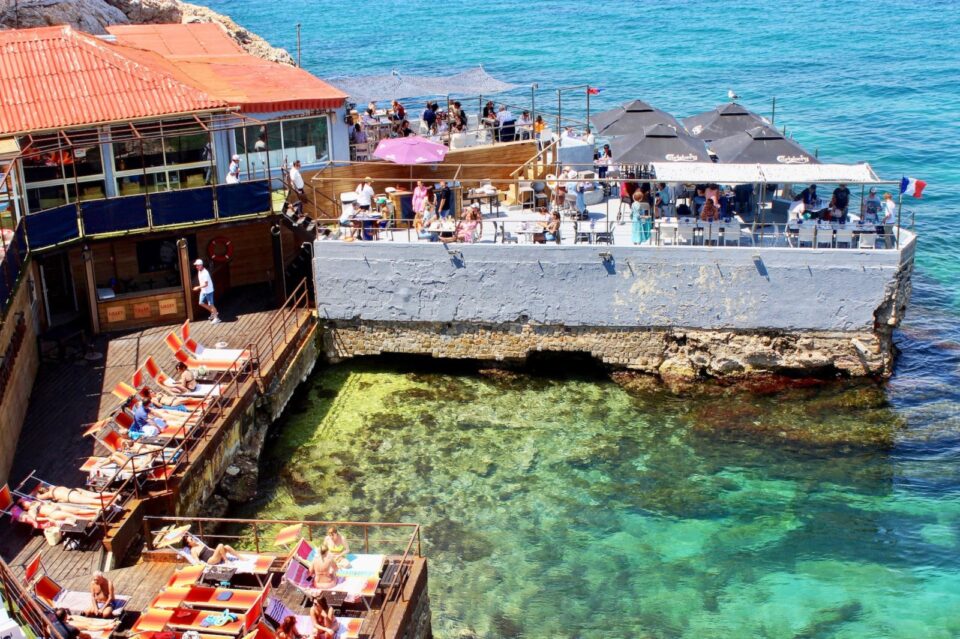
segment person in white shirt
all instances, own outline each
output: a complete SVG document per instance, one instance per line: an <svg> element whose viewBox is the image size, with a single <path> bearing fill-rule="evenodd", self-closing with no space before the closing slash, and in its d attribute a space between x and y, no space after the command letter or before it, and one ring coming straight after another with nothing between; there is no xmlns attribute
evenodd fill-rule
<svg viewBox="0 0 960 639"><path fill-rule="evenodd" d="M290 168L288 172L288 182L291 193L290 195L296 197L292 205L295 213L299 216L302 212L303 203L305 200L305 195L304 190L305 184L300 171L301 164L300 160L295 160Z"/></svg>
<svg viewBox="0 0 960 639"><path fill-rule="evenodd" d="M234 154L229 165L226 177L226 184L235 184L239 183L240 169L240 159L238 155Z"/></svg>
<svg viewBox="0 0 960 639"><path fill-rule="evenodd" d="M218 312L214 304L214 286L209 272L205 268L202 259L198 259L194 262L198 275L198 286L193 287L193 291L199 291L199 305L210 313L210 322L215 323L220 323Z"/></svg>
<svg viewBox="0 0 960 639"><path fill-rule="evenodd" d="M375 192L372 186L373 180L371 177L366 177L362 183L358 185L355 191L357 195L356 205L358 210L365 211L369 211L371 208L373 199Z"/></svg>
<svg viewBox="0 0 960 639"><path fill-rule="evenodd" d="M533 122L528 111L523 111L519 119L517 119L516 124L519 134L521 140L530 139L533 137Z"/></svg>
<svg viewBox="0 0 960 639"><path fill-rule="evenodd" d="M883 218L882 219L882 231L884 244L886 248L892 248L894 243L893 229L896 213L897 205L890 192L885 192L883 196L882 209Z"/></svg>
<svg viewBox="0 0 960 639"><path fill-rule="evenodd" d="M583 141L591 146L595 145L595 137L591 131L590 127L587 127L582 137Z"/></svg>
<svg viewBox="0 0 960 639"><path fill-rule="evenodd" d="M504 123L515 119L514 117L506 105L501 105L497 114L496 118L499 125L502 126Z"/></svg>

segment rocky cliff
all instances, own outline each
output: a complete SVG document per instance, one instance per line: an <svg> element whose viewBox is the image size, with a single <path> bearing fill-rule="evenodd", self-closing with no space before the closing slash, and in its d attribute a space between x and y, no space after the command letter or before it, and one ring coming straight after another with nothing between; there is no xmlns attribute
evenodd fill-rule
<svg viewBox="0 0 960 639"><path fill-rule="evenodd" d="M0 0L0 28L23 28L67 24L90 34L104 34L106 26L117 24L213 22L220 24L235 41L250 54L269 60L292 65L295 60L286 50L271 46L267 41L239 25L229 18L204 7L175 0Z"/></svg>

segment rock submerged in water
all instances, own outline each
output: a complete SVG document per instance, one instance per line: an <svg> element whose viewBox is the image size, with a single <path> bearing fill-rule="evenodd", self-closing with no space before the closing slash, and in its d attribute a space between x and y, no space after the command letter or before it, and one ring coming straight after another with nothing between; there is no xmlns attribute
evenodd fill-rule
<svg viewBox="0 0 960 639"><path fill-rule="evenodd" d="M225 474L219 485L219 491L229 502L238 504L247 502L256 495L258 479L258 461L246 455L241 454L236 456L232 464L226 469Z"/></svg>
<svg viewBox="0 0 960 639"><path fill-rule="evenodd" d="M294 65L294 59L286 50L272 46L264 39L239 25L230 18L204 7L176 0L19 0L19 3L5 3L0 9L0 28L24 28L66 25L94 35L106 34L106 27L112 25L211 22L221 25L230 37L234 40L249 54L283 64Z"/></svg>

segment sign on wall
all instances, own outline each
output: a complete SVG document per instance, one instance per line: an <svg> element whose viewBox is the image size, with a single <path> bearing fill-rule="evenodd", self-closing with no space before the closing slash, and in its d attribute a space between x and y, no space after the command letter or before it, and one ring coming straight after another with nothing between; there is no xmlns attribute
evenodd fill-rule
<svg viewBox="0 0 960 639"><path fill-rule="evenodd" d="M134 318L138 319L149 318L151 315L151 302L142 302L134 304L133 308L133 312Z"/></svg>
<svg viewBox="0 0 960 639"><path fill-rule="evenodd" d="M177 307L176 300L167 298L168 299L160 299L158 303L159 311L159 315L163 316L166 315L172 315L177 313Z"/></svg>
<svg viewBox="0 0 960 639"><path fill-rule="evenodd" d="M108 307L106 314L108 322L121 322L126 320L126 310L124 306L120 305Z"/></svg>

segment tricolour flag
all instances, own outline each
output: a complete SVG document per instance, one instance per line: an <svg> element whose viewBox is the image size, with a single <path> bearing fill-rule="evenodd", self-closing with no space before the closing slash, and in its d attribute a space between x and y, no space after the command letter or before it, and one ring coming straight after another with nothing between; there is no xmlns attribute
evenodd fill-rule
<svg viewBox="0 0 960 639"><path fill-rule="evenodd" d="M590 95L597 95L601 92L601 88L595 87L588 87L586 92Z"/></svg>
<svg viewBox="0 0 960 639"><path fill-rule="evenodd" d="M927 183L921 180L918 180L914 178L903 177L900 184L900 193L917 198L921 198L923 189L926 187Z"/></svg>

